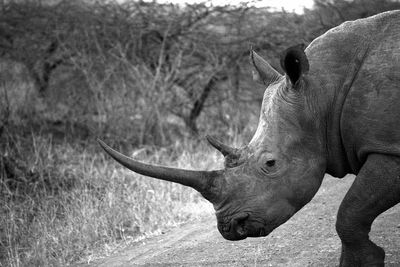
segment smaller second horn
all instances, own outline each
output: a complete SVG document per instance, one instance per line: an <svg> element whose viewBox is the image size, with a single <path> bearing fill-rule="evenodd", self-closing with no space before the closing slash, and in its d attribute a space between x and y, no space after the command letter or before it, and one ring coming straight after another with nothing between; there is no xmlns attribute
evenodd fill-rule
<svg viewBox="0 0 400 267"><path fill-rule="evenodd" d="M209 135L207 135L206 138L209 143L215 148L221 152L225 157L229 155L232 156L238 156L239 154L239 150L235 148L231 147L228 146L222 143L215 138Z"/></svg>

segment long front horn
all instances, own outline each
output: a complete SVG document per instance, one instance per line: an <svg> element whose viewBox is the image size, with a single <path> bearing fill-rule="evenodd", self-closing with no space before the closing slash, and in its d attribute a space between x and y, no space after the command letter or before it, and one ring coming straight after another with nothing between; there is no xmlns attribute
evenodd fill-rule
<svg viewBox="0 0 400 267"><path fill-rule="evenodd" d="M177 183L194 188L195 189L204 195L207 195L211 192L206 192L209 186L212 181L212 179L217 178L223 174L223 170L209 171L198 171L179 169L147 164L137 161L118 152L113 149L99 139L97 139L102 148L112 157L118 162L127 168L137 173L159 179L163 180Z"/></svg>

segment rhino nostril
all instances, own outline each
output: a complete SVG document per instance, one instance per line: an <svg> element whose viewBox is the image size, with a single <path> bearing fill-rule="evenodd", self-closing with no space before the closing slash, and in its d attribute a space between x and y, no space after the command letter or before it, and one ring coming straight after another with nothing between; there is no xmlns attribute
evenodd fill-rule
<svg viewBox="0 0 400 267"><path fill-rule="evenodd" d="M233 219L232 218L232 223L233 231L237 231L235 232L240 236L245 236L246 234L245 222L246 220L249 216L248 214L241 214L243 215L238 216Z"/></svg>
<svg viewBox="0 0 400 267"><path fill-rule="evenodd" d="M229 226L231 226L229 222L228 224L223 225L222 227L222 231L227 232L229 232L231 227Z"/></svg>
<svg viewBox="0 0 400 267"><path fill-rule="evenodd" d="M236 231L238 235L239 233L239 236L243 236L247 233L246 232L244 225L239 225L236 227Z"/></svg>

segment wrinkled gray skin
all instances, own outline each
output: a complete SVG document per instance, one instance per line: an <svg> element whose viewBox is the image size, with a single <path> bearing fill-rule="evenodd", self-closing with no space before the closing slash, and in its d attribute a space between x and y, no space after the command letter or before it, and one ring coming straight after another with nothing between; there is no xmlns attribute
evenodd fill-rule
<svg viewBox="0 0 400 267"><path fill-rule="evenodd" d="M208 136L208 141L225 155L225 170L199 172L147 165L124 156L100 141L103 148L119 162L130 169L142 174L190 186L197 190L215 206L219 232L228 240L239 240L249 237L265 236L288 219L302 207L311 200L319 188L325 173L341 178L349 173L356 174L356 178L340 206L336 226L338 234L342 241L342 253L339 266L384 266L384 250L370 241L368 235L373 221L379 214L400 202L400 11L392 11L365 19L345 23L316 39L304 51L301 45L291 47L282 54L281 65L286 75L281 75L253 51L250 57L255 69L254 76L257 81L264 83L266 87L257 131L248 145L239 149L231 148Z"/></svg>

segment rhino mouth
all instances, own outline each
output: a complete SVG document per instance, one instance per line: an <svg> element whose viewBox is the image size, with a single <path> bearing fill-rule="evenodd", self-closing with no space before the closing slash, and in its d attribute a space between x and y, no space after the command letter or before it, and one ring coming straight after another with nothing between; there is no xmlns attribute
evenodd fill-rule
<svg viewBox="0 0 400 267"><path fill-rule="evenodd" d="M271 227L266 226L256 229L253 233L249 233L248 237L264 237L269 235L276 227Z"/></svg>
<svg viewBox="0 0 400 267"><path fill-rule="evenodd" d="M258 236L259 237L264 237L268 235L271 231L268 231L264 228L260 228L260 230Z"/></svg>
<svg viewBox="0 0 400 267"><path fill-rule="evenodd" d="M259 220L254 220L256 219L250 217L248 213L243 213L245 214L240 214L235 216L229 220L225 221L218 221L217 227L222 236L226 239L232 241L242 240L248 237L264 237L270 234L276 227L276 225L271 225Z"/></svg>
<svg viewBox="0 0 400 267"><path fill-rule="evenodd" d="M221 231L220 232L223 237L228 240L233 241L237 241L245 239L249 237L251 238L264 237L268 236L271 233L275 227L272 229L268 227L263 227L255 229L249 229L245 227L241 229L237 229L236 232L230 231L226 231L231 228L230 227L229 225L225 225L224 228L225 232Z"/></svg>

